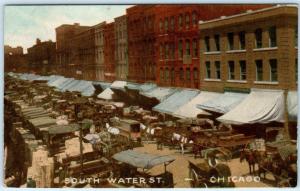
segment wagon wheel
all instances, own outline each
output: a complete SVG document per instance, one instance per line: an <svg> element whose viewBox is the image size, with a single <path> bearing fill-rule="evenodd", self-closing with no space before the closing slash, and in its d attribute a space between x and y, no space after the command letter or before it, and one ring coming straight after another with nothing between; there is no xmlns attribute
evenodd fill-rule
<svg viewBox="0 0 300 191"><path fill-rule="evenodd" d="M206 188L208 187L206 183L201 180L202 178L198 176L198 175L195 170L190 168L189 173L190 182L190 186L193 188Z"/></svg>

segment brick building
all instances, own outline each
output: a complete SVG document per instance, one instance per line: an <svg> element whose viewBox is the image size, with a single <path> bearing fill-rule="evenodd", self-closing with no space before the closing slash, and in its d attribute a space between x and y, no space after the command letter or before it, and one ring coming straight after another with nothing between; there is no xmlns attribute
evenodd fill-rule
<svg viewBox="0 0 300 191"><path fill-rule="evenodd" d="M31 47L27 49L28 54L29 70L36 73L43 74L47 74L51 73L56 60L56 43L51 41L52 40L42 42L40 39L36 39L36 44Z"/></svg>
<svg viewBox="0 0 300 191"><path fill-rule="evenodd" d="M28 65L27 54L26 56L23 52L23 48L20 46L16 46L18 47L14 48L8 45L5 45L4 48L4 71L7 72L13 71L16 72L28 72Z"/></svg>
<svg viewBox="0 0 300 191"><path fill-rule="evenodd" d="M124 15L114 19L115 23L115 28L114 26L115 34L115 62L116 66L115 70L116 74L116 79L121 80L125 80L127 79L128 71L128 58L127 53L128 55L127 32L127 17L128 16Z"/></svg>
<svg viewBox="0 0 300 191"><path fill-rule="evenodd" d="M106 23L105 21L94 26L95 32L95 56L96 58L95 63L96 61L95 79L100 81L104 81L104 68L105 64L104 59L104 38L104 31Z"/></svg>
<svg viewBox="0 0 300 191"><path fill-rule="evenodd" d="M104 77L105 81L111 81L115 80L115 32L114 27L115 25L113 21L112 23L105 24L104 33L104 65L105 63L104 70Z"/></svg>
<svg viewBox="0 0 300 191"><path fill-rule="evenodd" d="M71 51L72 58L71 67L72 68L69 67L73 74L77 79L94 80L96 76L95 70L96 70L95 46L95 28L91 27L87 29L86 29L81 32L77 33L72 39L72 45L74 46Z"/></svg>
<svg viewBox="0 0 300 191"><path fill-rule="evenodd" d="M139 5L131 7L126 10L127 16L127 21L128 43L128 80L138 82L146 82L148 81L155 82L156 77L155 46L155 12L156 10L154 5Z"/></svg>
<svg viewBox="0 0 300 191"><path fill-rule="evenodd" d="M72 41L75 36L79 33L91 27L87 26L80 26L78 22L73 24L74 25L64 24L60 26L55 29L56 33L56 56L57 64L56 73L70 77L76 75L72 72L76 72L72 69L72 65L75 60L72 50L74 50L74 45Z"/></svg>
<svg viewBox="0 0 300 191"><path fill-rule="evenodd" d="M159 85L184 87L195 88L199 88L199 71L201 70L199 67L199 45L199 39L198 20L207 20L222 16L227 16L243 12L249 9L255 10L256 9L263 8L271 5L159 5L155 7L156 11L155 28L156 35L155 42L156 58L155 63L157 64L156 81Z"/></svg>
<svg viewBox="0 0 300 191"><path fill-rule="evenodd" d="M200 79L200 85L202 90L215 91L222 92L227 89L239 90L246 91L252 88L283 89L295 90L297 87L297 45L297 18L297 7L289 6L277 6L254 11L250 11L240 14L228 17L224 17L200 23L199 25L200 35L200 66L201 70Z"/></svg>

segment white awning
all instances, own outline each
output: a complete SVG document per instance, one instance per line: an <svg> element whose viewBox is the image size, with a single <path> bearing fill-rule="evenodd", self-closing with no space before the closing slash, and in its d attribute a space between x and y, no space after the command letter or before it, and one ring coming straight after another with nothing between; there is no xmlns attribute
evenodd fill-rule
<svg viewBox="0 0 300 191"><path fill-rule="evenodd" d="M237 106L233 109L224 115L216 119L222 122L232 124L244 124L263 123L267 123L276 121L277 122L284 122L284 90L276 90L256 89L252 89L250 94Z"/></svg>
<svg viewBox="0 0 300 191"><path fill-rule="evenodd" d="M211 99L203 103L197 105L197 108L209 111L220 113L226 113L228 112L237 106L248 94L243 93L239 93L227 92L219 96L214 99Z"/></svg>
<svg viewBox="0 0 300 191"><path fill-rule="evenodd" d="M288 93L287 102L289 118L289 121L297 121L298 111L298 100L297 91L289 91Z"/></svg>
<svg viewBox="0 0 300 191"><path fill-rule="evenodd" d="M99 94L98 94L97 98L108 100L112 100L113 98L114 93L110 88L106 88L104 91Z"/></svg>
<svg viewBox="0 0 300 191"><path fill-rule="evenodd" d="M210 92L203 91L195 97L190 101L189 102L178 109L173 113L173 116L181 118L190 118L197 117L198 114L209 115L211 114L209 113L196 107L197 105L205 102L211 99L213 99L221 95L220 93Z"/></svg>

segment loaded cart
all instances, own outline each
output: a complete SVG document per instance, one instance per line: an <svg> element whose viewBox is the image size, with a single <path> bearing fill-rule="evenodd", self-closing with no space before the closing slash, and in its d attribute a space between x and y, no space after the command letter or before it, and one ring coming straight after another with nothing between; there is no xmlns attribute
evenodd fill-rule
<svg viewBox="0 0 300 191"><path fill-rule="evenodd" d="M167 165L168 165L176 159L168 155L155 155L136 151L132 150L126 150L116 154L112 157L115 161L113 162L114 176L115 183L119 184L121 186L128 187L132 187L142 188L146 187L151 188L174 188L173 178L173 174L166 169ZM163 164L165 168L165 172L155 176L151 176L148 170L154 167Z"/></svg>

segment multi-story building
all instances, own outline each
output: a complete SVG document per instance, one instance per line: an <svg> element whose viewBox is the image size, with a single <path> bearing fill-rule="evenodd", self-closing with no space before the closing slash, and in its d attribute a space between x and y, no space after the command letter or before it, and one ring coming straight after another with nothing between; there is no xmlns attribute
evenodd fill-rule
<svg viewBox="0 0 300 191"><path fill-rule="evenodd" d="M75 35L72 39L72 43L74 47L71 51L72 58L73 58L71 63L72 67L68 69L73 70L74 77L78 78L79 79L90 80L94 80L96 76L95 69L96 71L95 52L95 28L91 27Z"/></svg>
<svg viewBox="0 0 300 191"><path fill-rule="evenodd" d="M220 18L199 23L200 37L200 66L201 70L200 79L200 85L202 90L215 91L221 92L228 90L249 91L250 88L259 88L293 90L297 89L297 53L298 49L297 24L298 20L297 15L297 7L291 6L276 6L254 11L249 11L237 15Z"/></svg>
<svg viewBox="0 0 300 191"><path fill-rule="evenodd" d="M155 82L156 77L156 73L155 50L155 12L156 10L154 5L140 5L131 7L126 10L127 14L127 22L128 44L128 80L138 82Z"/></svg>
<svg viewBox="0 0 300 191"><path fill-rule="evenodd" d="M72 55L72 50L74 50L74 44L72 40L75 36L77 34L91 27L87 26L80 26L78 22L73 24L74 25L64 24L60 26L55 29L56 33L56 55L57 65L56 72L59 74L71 77L75 75L73 72L72 65L74 61L74 55Z"/></svg>
<svg viewBox="0 0 300 191"><path fill-rule="evenodd" d="M156 19L156 29L155 42L156 58L155 62L158 69L156 75L157 75L156 82L161 85L170 86L174 86L194 88L199 88L199 71L201 70L199 67L199 44L199 39L198 20L207 20L222 16L226 16L236 14L251 9L253 10L266 7L271 5L160 5L155 7Z"/></svg>
<svg viewBox="0 0 300 191"><path fill-rule="evenodd" d="M113 21L112 23L105 24L104 33L104 77L105 81L111 81L115 80L115 32L114 27L115 25Z"/></svg>
<svg viewBox="0 0 300 191"><path fill-rule="evenodd" d="M128 71L128 50L127 45L128 47L127 40L127 17L128 16L124 15L114 19L115 23L115 28L114 26L115 34L115 61L116 67L115 65L116 73L116 79L121 80L125 80L127 79Z"/></svg>
<svg viewBox="0 0 300 191"><path fill-rule="evenodd" d="M23 48L20 46L15 47L17 48L10 47L12 46L5 45L4 48L4 71L7 72L13 71L16 72L28 72L28 66L27 55L23 54Z"/></svg>
<svg viewBox="0 0 300 191"><path fill-rule="evenodd" d="M103 81L105 80L104 75L104 68L105 64L104 59L104 38L104 31L106 23L105 21L94 26L95 32L95 60L96 64L95 75L95 80Z"/></svg>
<svg viewBox="0 0 300 191"><path fill-rule="evenodd" d="M36 44L31 47L27 49L28 55L29 69L33 72L43 74L47 74L52 72L52 68L55 64L56 52L56 43L51 41L52 40L42 42L40 39L36 39Z"/></svg>

